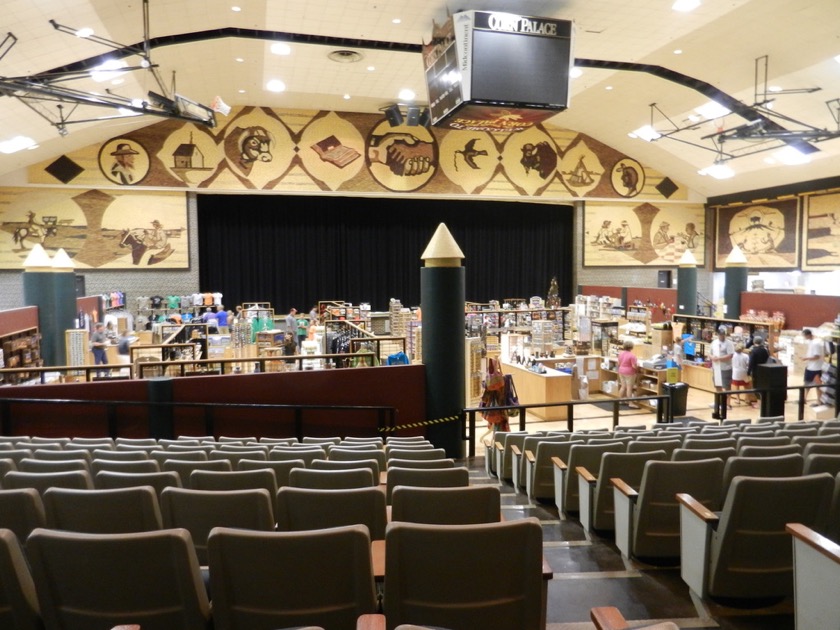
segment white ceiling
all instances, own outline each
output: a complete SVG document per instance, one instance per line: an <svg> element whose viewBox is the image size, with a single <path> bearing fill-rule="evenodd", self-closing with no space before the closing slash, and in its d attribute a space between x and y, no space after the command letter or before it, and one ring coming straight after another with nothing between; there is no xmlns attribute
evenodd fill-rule
<svg viewBox="0 0 840 630"><path fill-rule="evenodd" d="M818 128L838 130L825 101L840 98L840 37L840 0L706 0L688 15L671 10L672 0L342 0L149 0L151 39L224 28L246 29L320 37L326 44L294 43L289 57L272 55L269 40L234 37L155 47L150 54L168 85L175 74L177 92L207 105L217 94L228 104L375 113L395 100L401 88L412 88L420 104L426 101L421 58L413 48L430 38L433 20L443 21L448 10L501 10L527 15L575 20L576 28L576 59L656 65L706 83L749 106L755 102L756 59L768 55L768 84L786 89L822 88L811 94L781 94L774 100L775 111ZM554 124L585 133L684 183L704 197L840 175L840 138L819 142L809 165L787 166L765 163L770 151L729 161L737 176L725 181L696 173L713 162L716 153L669 138L647 143L626 134L651 121L651 102L676 124L683 127L693 109L709 99L692 88L636 71L584 68L582 76L573 80L571 107L551 120ZM55 31L48 20L74 28L91 27L97 35L129 46L143 41L142 0L3 0L3 29L19 40L0 62L0 77L28 76L108 53L108 47ZM15 98L0 96L0 142L22 133L40 143L36 149L0 156L0 182L10 183L20 177L20 168L157 121L149 116L71 125L66 137ZM703 135L745 124L742 117L732 114L675 137L714 147ZM124 76L124 84L110 88L124 97L142 97L156 86L147 72L140 71ZM365 58L357 64L341 64L328 60L327 53L344 47L360 51ZM411 49L354 47L355 39L408 44ZM286 83L287 91L276 95L263 89L268 79L277 77ZM102 84L79 80L72 85L88 91L102 90ZM659 131L670 129L670 123L657 111L653 124ZM98 116L111 111L88 108L87 115ZM776 120L791 130L801 126Z"/></svg>

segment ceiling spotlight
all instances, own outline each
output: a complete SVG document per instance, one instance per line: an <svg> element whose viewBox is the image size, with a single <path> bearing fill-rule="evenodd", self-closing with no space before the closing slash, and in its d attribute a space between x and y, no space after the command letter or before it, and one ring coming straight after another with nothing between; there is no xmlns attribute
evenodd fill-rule
<svg viewBox="0 0 840 630"><path fill-rule="evenodd" d="M416 95L414 91L407 88L403 88L399 93L397 98L401 101L412 101L415 99Z"/></svg>
<svg viewBox="0 0 840 630"><path fill-rule="evenodd" d="M694 109L695 112L707 119L713 119L720 118L728 114L732 111L721 105L715 101L711 101Z"/></svg>
<svg viewBox="0 0 840 630"><path fill-rule="evenodd" d="M732 177L736 174L728 165L722 162L715 162L714 164L697 172L702 175L708 175L716 179L727 179Z"/></svg>
<svg viewBox="0 0 840 630"><path fill-rule="evenodd" d="M672 10L680 12L689 12L695 9L701 5L700 0L675 0L672 6Z"/></svg>
<svg viewBox="0 0 840 630"><path fill-rule="evenodd" d="M801 152L793 146L788 145L772 154L777 160L786 165L800 165L809 163L811 159L810 155L805 154Z"/></svg>
<svg viewBox="0 0 840 630"><path fill-rule="evenodd" d="M84 27L79 29L75 33L75 35L80 38L88 38L93 35L94 32L92 28L88 27Z"/></svg>
<svg viewBox="0 0 840 630"><path fill-rule="evenodd" d="M577 67L573 67L569 72L569 77L572 78L579 78L583 73L582 69Z"/></svg>
<svg viewBox="0 0 840 630"><path fill-rule="evenodd" d="M282 92L286 90L286 85L282 80L278 79L270 79L266 85L266 89L271 92L278 93Z"/></svg>
<svg viewBox="0 0 840 630"><path fill-rule="evenodd" d="M287 43L283 42L274 42L270 47L271 53L280 56L286 56L291 54L291 48Z"/></svg>
<svg viewBox="0 0 840 630"><path fill-rule="evenodd" d="M631 132L634 136L638 138L646 141L651 142L661 137L661 134L654 129L651 125L645 125Z"/></svg>

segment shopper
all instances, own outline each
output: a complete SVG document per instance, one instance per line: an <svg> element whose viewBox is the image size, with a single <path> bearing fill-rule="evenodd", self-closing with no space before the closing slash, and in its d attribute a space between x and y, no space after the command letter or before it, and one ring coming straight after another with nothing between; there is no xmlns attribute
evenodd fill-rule
<svg viewBox="0 0 840 630"><path fill-rule="evenodd" d="M229 313L225 310L223 305L216 306L216 317L218 325L218 329L220 333L227 333L228 324L229 318Z"/></svg>
<svg viewBox="0 0 840 630"><path fill-rule="evenodd" d="M732 389L746 389L749 384L748 367L749 369L749 356L745 351L743 343L737 343L734 348L735 352L732 358ZM745 395L738 395L737 400L737 404L743 404L747 402Z"/></svg>
<svg viewBox="0 0 840 630"><path fill-rule="evenodd" d="M623 345L623 350L619 353L617 369L619 378L619 398L629 398L634 396L635 385L638 368L637 358L633 352L634 344L633 340L626 340ZM635 403L621 403L633 408L639 408Z"/></svg>
<svg viewBox="0 0 840 630"><path fill-rule="evenodd" d="M767 363L770 359L770 354L764 343L764 338L756 334L753 338L753 343L749 354L748 377L754 381L755 374L757 366ZM757 406L757 402L751 402L752 408Z"/></svg>
<svg viewBox="0 0 840 630"><path fill-rule="evenodd" d="M99 322L94 325L94 329L90 338L90 345L94 358L94 365L108 365L106 349L108 342L103 322ZM107 371L97 370L97 376L103 376L107 374Z"/></svg>
<svg viewBox="0 0 840 630"><path fill-rule="evenodd" d="M804 338L807 345L804 360L806 361L803 380L804 385L822 384L821 376L823 368L825 351L825 345L823 341L815 338L811 330L806 328L802 332ZM811 389L806 389L804 393L804 400L807 401ZM811 405L813 406L819 405L819 395L818 391L816 395L817 401Z"/></svg>
<svg viewBox="0 0 840 630"><path fill-rule="evenodd" d="M733 342L727 338L727 327L721 324L718 328L718 337L711 343L710 356L712 363L714 387L717 392L730 391L732 384L732 359L735 352ZM714 411L711 417L718 419L722 417L722 407L727 404L727 395L716 395L713 405Z"/></svg>
<svg viewBox="0 0 840 630"><path fill-rule="evenodd" d="M289 312L285 319L285 332L291 334L294 340L296 339L297 323L296 316L297 312L296 308L292 307Z"/></svg>
<svg viewBox="0 0 840 630"><path fill-rule="evenodd" d="M305 316L299 315L296 320L296 330L297 346L299 351L303 350L302 349L302 343L306 340L308 336L308 331L309 321Z"/></svg>

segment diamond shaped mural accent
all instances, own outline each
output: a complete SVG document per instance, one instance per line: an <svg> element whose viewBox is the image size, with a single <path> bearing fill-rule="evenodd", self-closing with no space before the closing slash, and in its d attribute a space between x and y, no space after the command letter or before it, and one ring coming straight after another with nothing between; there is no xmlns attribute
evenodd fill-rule
<svg viewBox="0 0 840 630"><path fill-rule="evenodd" d="M66 156L62 155L46 167L45 171L66 185L81 174L85 169L74 161Z"/></svg>

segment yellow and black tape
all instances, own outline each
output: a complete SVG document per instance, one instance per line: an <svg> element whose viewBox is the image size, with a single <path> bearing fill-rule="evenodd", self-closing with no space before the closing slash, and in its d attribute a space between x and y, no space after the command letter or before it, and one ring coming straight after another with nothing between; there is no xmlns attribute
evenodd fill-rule
<svg viewBox="0 0 840 630"><path fill-rule="evenodd" d="M391 427L381 427L377 430L382 433L387 432L393 432L404 429L411 429L452 422L460 420L461 416L460 414L441 418L422 421L413 423L398 425Z"/></svg>

